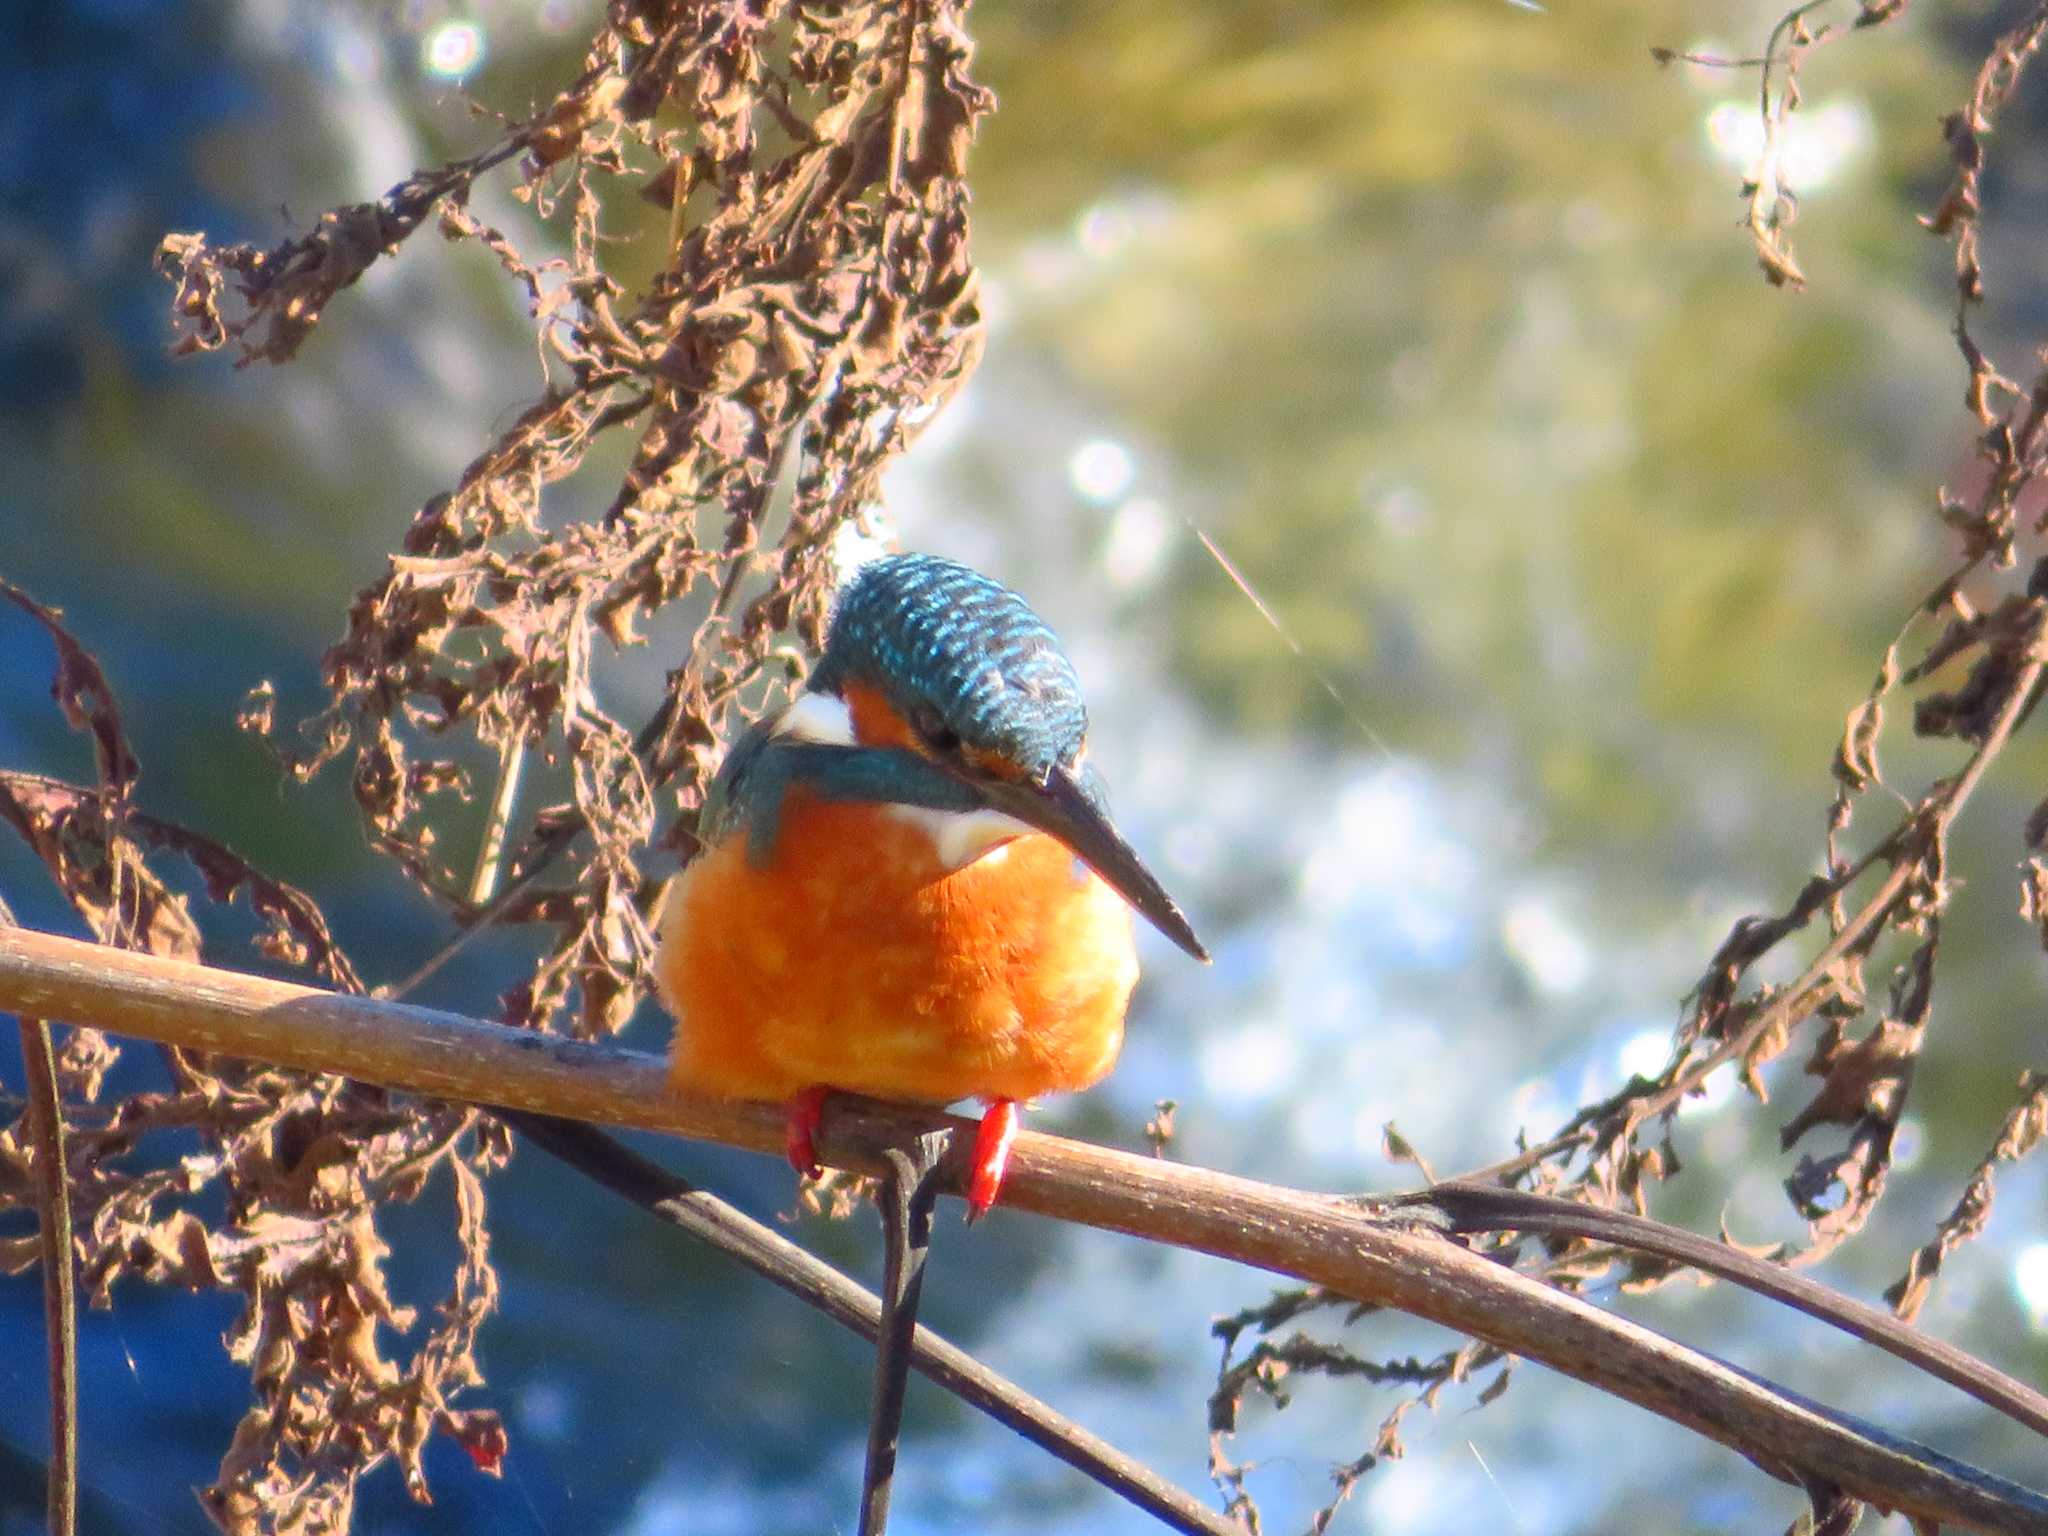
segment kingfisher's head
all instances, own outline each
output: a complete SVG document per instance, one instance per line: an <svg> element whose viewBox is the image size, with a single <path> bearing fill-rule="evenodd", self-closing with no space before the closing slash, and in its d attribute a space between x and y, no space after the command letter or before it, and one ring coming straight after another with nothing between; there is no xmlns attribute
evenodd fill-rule
<svg viewBox="0 0 2048 1536"><path fill-rule="evenodd" d="M1060 840L1169 938L1199 960L1208 956L1183 914L1114 826L1098 776L1085 761L1087 716L1076 673L1053 632L1015 592L958 563L931 555L911 554L877 558L853 574L835 609L824 653L807 686L811 708L800 702L790 723L800 731L820 728L819 704L829 701L835 718L820 734L846 729L859 745L899 747L918 753L972 787L989 808Z"/></svg>

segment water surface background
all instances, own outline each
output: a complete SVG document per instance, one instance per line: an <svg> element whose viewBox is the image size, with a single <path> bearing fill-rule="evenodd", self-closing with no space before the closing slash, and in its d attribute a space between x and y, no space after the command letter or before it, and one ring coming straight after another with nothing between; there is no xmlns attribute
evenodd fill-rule
<svg viewBox="0 0 2048 1536"><path fill-rule="evenodd" d="M1061 630L1090 689L1096 753L1125 822L1218 951L1202 972L1151 935L1125 1063L1101 1090L1044 1108L1040 1123L1134 1147L1157 1099L1180 1101L1180 1157L1320 1189L1392 1188L1414 1178L1380 1153L1389 1120L1445 1172L1495 1159L1662 1058L1679 999L1736 916L1783 907L1818 859L1833 742L1898 624L1952 554L1928 508L1970 465L1944 246L1914 228L1944 181L1938 116L1961 100L1992 18L1926 12L1814 56L1796 138L1805 294L1767 290L1739 229L1738 182L1755 150L1754 76L1651 63L1651 44L1752 53L1776 16L1771 6L1677 3L982 3L978 73L1002 98L975 151L977 233L994 325L981 372L889 482L905 541L964 556L1021 588ZM269 242L489 136L467 101L523 113L574 68L592 2L316 5L309 0L51 0L0 37L0 569L66 612L106 662L145 763L144 801L319 893L367 976L399 976L439 942L434 918L363 848L342 780L282 789L231 717L259 677L309 701L316 657L421 500L447 484L535 387L521 302L483 252L421 236L339 301L297 364L237 372L218 359L174 363L150 249L167 228ZM410 1506L388 1467L366 1482L360 1530L663 1533L850 1530L866 1397L865 1349L533 1156L492 1186L505 1305L481 1352L514 1443L502 1484L433 1448L434 1509ZM1260 1300L1269 1284L1225 1265L1000 1213L971 1235L947 1224L926 1295L931 1322L1184 1484L1203 1485L1212 1316ZM1779 1529L1799 1502L1734 1456L1534 1368L1490 1408L1454 1390L1338 1516L1338 1531ZM1962 822L1937 1019L1883 1216L1823 1277L1874 1296L1945 1212L2041 1043L2041 956L2013 909L2018 833L2048 760L2023 739ZM195 1503L247 1398L217 1345L234 1303L132 1288L82 1324L84 1459L100 1530L203 1531ZM1616 1306L1795 1387L2021 1477L2039 1461L1976 1405L1725 1289L1678 1288ZM990 1424L916 1388L895 1529L1137 1532L1149 1523ZM2038 1170L2006 1176L1988 1238L1951 1264L1923 1321L2029 1380L2048 1374L2048 1264ZM1796 1235L1775 1130L1802 1096L1795 1050L1762 1108L1725 1086L1678 1121L1687 1169L1659 1213L1757 1242ZM1303 1383L1286 1411L1254 1410L1238 1443L1272 1532L1299 1529L1396 1399L1368 1386ZM2043 114L2023 96L1995 143L1987 333L2017 369L2048 313L2040 262ZM40 1300L30 1277L0 1283L0 1532L36 1529L44 1438ZM0 760L76 772L83 749L50 711L38 633L0 620ZM674 1166L764 1215L790 1204L788 1173L760 1158L673 1145ZM394 1220L400 1299L432 1305L444 1210ZM517 960L485 943L437 979L425 1001L486 1012ZM23 854L2 847L0 883L27 922L69 927ZM872 1275L877 1242L868 1221L801 1227L804 1240ZM1444 1348L1436 1330L1381 1318L1345 1337L1380 1356ZM637 654L608 683L627 718L650 707L666 657ZM1950 760L1896 738L1886 767L1910 787ZM1250 602L1198 536L1225 552L1271 609Z"/></svg>

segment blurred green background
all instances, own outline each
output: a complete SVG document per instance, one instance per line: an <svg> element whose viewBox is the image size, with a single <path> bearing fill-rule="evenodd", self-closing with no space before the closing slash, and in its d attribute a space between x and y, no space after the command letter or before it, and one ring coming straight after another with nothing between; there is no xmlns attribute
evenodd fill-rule
<svg viewBox="0 0 2048 1536"><path fill-rule="evenodd" d="M1181 1101L1179 1156L1328 1189L1408 1182L1378 1151L1390 1119L1443 1171L1491 1160L1662 1058L1678 1000L1737 914L1782 907L1818 860L1833 741L1901 621L1952 555L1929 508L1971 472L1946 249L1913 224L1945 182L1938 116L1958 103L1999 15L1988 5L1929 10L1812 56L1793 142L1804 294L1766 288L1738 224L1757 127L1753 73L1652 64L1651 45L1754 53L1776 10L1718 2L982 3L977 74L1001 96L972 164L993 331L981 373L889 481L904 540L966 557L1022 589L1062 631L1091 691L1095 744L1126 823L1219 950L1208 973L1153 945L1123 1068L1040 1122L1135 1146L1156 1098ZM437 920L365 852L340 777L289 790L231 724L241 693L267 676L290 709L313 702L316 658L420 501L446 485L538 385L521 301L484 252L420 236L337 303L297 364L236 372L221 358L175 363L150 250L168 228L268 242L490 137L470 101L518 115L547 100L579 62L595 0L318 4L311 0L53 0L12 20L0 117L0 569L67 614L107 663L144 761L143 799L320 894L371 979L396 977L438 944ZM360 1530L673 1532L850 1529L866 1396L864 1351L526 1155L492 1189L506 1303L482 1356L514 1441L502 1485L436 1446L433 1510L411 1507L388 1468L366 1483ZM975 1233L943 1232L926 1300L933 1323L1185 1484L1203 1485L1210 1318L1265 1295L1257 1275L1001 1213ZM1800 1502L1733 1456L1532 1370L1484 1413L1453 1392L1338 1516L1338 1531L1702 1531L1784 1525ZM2013 909L2018 833L2048 760L2023 740L1963 821L1935 1027L1881 1217L1824 1277L1873 1296L1945 1212L2039 1048L2042 958ZM84 1461L103 1529L203 1530L195 1504L247 1396L217 1347L229 1302L134 1291L84 1322ZM1723 1290L1683 1289L1615 1304L1741 1364L2020 1477L2039 1459L1977 1406ZM896 1530L1140 1531L1144 1520L935 1394L915 1388ZM1722 1090L1680 1118L1681 1179L1660 1212L1752 1241L1795 1236L1775 1130L1803 1098L1796 1050L1774 1069L1769 1107ZM2048 1259L2037 1170L2007 1175L1988 1239L1953 1263L1923 1321L2029 1380L2048 1373ZM1238 1444L1272 1531L1298 1530L1395 1399L1363 1387L1304 1384L1286 1412L1254 1411ZM2044 326L2042 112L2022 97L1994 142L1986 334L2020 366ZM44 1397L36 1282L0 1284L0 1532L38 1528ZM80 773L85 750L47 706L47 650L31 626L0 617L0 762ZM764 1213L791 1203L786 1171L714 1148L666 1147L674 1165ZM438 1300L442 1190L392 1224L403 1300ZM512 944L476 946L426 1000L484 1012L521 965ZM0 886L27 922L69 926L27 858L0 846ZM621 657L605 684L625 718L651 709L666 656ZM871 1275L877 1242L866 1219L799 1235ZM1351 1337L1368 1354L1437 1350L1435 1331L1380 1318ZM1909 791L1950 760L1896 737L1885 763ZM640 239L653 259L657 216L619 204L607 230ZM528 216L497 182L478 207L522 233ZM1265 599L1278 630L1223 571L1204 535Z"/></svg>

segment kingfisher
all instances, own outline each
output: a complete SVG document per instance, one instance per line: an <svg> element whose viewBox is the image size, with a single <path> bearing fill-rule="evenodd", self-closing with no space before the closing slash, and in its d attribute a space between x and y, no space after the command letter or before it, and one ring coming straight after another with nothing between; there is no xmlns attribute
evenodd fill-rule
<svg viewBox="0 0 2048 1536"><path fill-rule="evenodd" d="M1134 909L1197 961L1209 957L1186 917L1112 822L1100 776L1086 758L1087 715L1077 675L1053 632L1017 593L955 561L919 553L874 559L854 572L837 599L821 658L791 705L751 725L729 752L701 808L699 851L668 894L654 966L658 994L677 1022L669 1078L677 1090L788 1105L788 1157L801 1174L817 1175L814 1139L828 1092L931 1104L983 1100L968 1192L970 1221L996 1201L1022 1101L1092 1086L1114 1066L1135 981Z"/></svg>

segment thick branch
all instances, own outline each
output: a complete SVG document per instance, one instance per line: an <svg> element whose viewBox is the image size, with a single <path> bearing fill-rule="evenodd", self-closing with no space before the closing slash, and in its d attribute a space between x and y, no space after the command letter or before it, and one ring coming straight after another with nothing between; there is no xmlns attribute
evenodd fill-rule
<svg viewBox="0 0 2048 1536"><path fill-rule="evenodd" d="M1796 1396L1412 1225L1389 1221L1333 1199L1032 1133L1018 1138L1005 1187L1005 1205L1195 1249L1282 1273L1439 1323L1562 1371L1733 1448L1781 1478L1801 1486L1825 1484L1918 1518L1989 1532L2034 1533L2048 1527L2048 1499ZM646 1128L774 1153L781 1146L782 1116L775 1107L682 1098L668 1090L661 1062L644 1054L535 1035L446 1013L365 999L17 930L0 934L0 1007L432 1095ZM828 1163L880 1173L886 1149L937 1126L954 1132L949 1162L957 1184L972 1145L972 1123L931 1112L835 1100L819 1148Z"/></svg>

